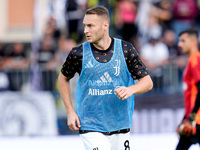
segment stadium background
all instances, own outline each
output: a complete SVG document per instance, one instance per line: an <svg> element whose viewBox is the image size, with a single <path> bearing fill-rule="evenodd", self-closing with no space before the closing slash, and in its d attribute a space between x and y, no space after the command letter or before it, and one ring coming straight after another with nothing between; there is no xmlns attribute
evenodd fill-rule
<svg viewBox="0 0 200 150"><path fill-rule="evenodd" d="M110 10L111 20L110 34L114 37L118 37L126 40L132 42L139 54L142 54L143 45L149 44L149 41L153 40L161 42L167 47L168 51L167 59L162 62L154 62L160 65L152 69L152 75L154 82L154 89L147 93L136 96L134 117L133 115L132 140L133 148L141 150L173 150L177 144L178 138L175 132L176 127L179 123L184 113L181 77L187 58L180 52L176 46L178 33L182 30L189 27L195 27L200 31L199 0L194 0L195 4L193 12L189 12L183 3L175 7L175 0L133 0L134 6L131 1L127 0L133 10L133 19L131 23L120 19L121 5L120 0L32 0L0 0L0 7L0 81L0 149L5 150L18 149L24 150L31 149L67 149L79 150L83 145L78 136L78 132L71 132L67 126L67 118L63 104L58 91L57 82L57 76L63 63L71 48L76 45L84 41L82 21L83 13L86 8L97 4L106 6ZM77 82L78 74L71 82L71 92L74 108L76 108L75 101L75 86ZM187 13L182 18L174 9L184 8ZM134 33L132 36L122 34L128 32L124 29ZM197 150L199 146L192 146L190 150ZM193 7L191 0L189 5ZM167 39L166 34L171 38ZM159 12L162 16L158 16Z"/></svg>

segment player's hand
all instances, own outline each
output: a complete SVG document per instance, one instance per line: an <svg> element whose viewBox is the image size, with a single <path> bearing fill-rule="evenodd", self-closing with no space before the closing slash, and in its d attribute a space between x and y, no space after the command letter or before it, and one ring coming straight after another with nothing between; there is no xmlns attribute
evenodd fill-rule
<svg viewBox="0 0 200 150"><path fill-rule="evenodd" d="M68 113L67 117L68 115L68 127L71 129L69 130L76 131L74 130L79 130L81 126L80 121L77 114L73 111L73 112Z"/></svg>
<svg viewBox="0 0 200 150"><path fill-rule="evenodd" d="M118 88L114 90L114 91L118 98L124 100L132 96L132 91L127 87L122 86Z"/></svg>
<svg viewBox="0 0 200 150"><path fill-rule="evenodd" d="M191 136L192 135L196 134L196 115L197 114L194 113L190 114L190 115L188 119L184 119L181 124L177 127L177 130L176 130L179 135Z"/></svg>

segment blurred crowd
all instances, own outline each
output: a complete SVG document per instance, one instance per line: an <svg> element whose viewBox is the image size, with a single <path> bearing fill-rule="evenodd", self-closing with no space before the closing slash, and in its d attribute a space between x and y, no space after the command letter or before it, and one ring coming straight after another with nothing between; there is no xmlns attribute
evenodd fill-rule
<svg viewBox="0 0 200 150"><path fill-rule="evenodd" d="M56 85L57 73L64 62L71 48L85 41L82 22L84 11L89 7L97 5L102 5L108 8L110 12L111 21L110 28L110 35L113 37L117 37L132 43L140 55L145 64L148 68L154 82L154 88L158 88L162 87L163 70L163 66L172 63L176 65L181 75L183 69L187 61L187 57L181 53L177 46L178 38L178 34L184 29L192 27L197 28L200 32L200 0L118 0L61 0L64 11L62 11L63 19L59 18L59 7L56 8L58 0L49 0L49 10L55 13L49 13L44 32L38 41L32 41L29 43L18 42L14 43L0 43L0 90L9 90L18 91L30 88L34 90L56 90ZM58 16L54 15L58 12ZM61 26L62 21L64 25Z"/></svg>

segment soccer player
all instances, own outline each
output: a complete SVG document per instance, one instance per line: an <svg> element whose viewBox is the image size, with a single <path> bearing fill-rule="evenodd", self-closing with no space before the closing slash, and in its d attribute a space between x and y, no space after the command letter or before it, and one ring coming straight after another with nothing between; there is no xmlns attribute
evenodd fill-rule
<svg viewBox="0 0 200 150"><path fill-rule="evenodd" d="M200 143L200 54L198 44L198 32L194 29L189 29L182 31L179 35L179 39L178 46L182 51L182 52L187 54L189 57L188 62L185 68L183 75L183 85L184 95L185 113L184 117L181 123L177 129L177 130L180 135L179 143L178 144L176 148L176 150L188 150L191 145L196 143Z"/></svg>
<svg viewBox="0 0 200 150"><path fill-rule="evenodd" d="M72 131L79 130L80 136L85 146L86 150L130 150L129 132L132 124L132 118L134 106L134 95L137 94L144 93L152 89L153 85L152 81L145 66L142 62L132 44L116 38L109 37L109 22L110 22L108 10L102 6L97 6L87 9L83 20L84 28L84 32L86 36L87 42L82 43L81 45L73 48L67 58L62 68L58 78L60 93L66 108L68 120L68 126ZM76 72L78 72L80 76L77 85L76 95L77 111L73 109L70 95L69 80L73 77ZM138 79L138 83L134 83L134 79Z"/></svg>

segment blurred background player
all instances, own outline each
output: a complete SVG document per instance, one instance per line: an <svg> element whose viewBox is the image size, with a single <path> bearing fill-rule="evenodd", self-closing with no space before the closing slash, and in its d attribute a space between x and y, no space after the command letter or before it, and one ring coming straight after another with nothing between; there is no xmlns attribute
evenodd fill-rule
<svg viewBox="0 0 200 150"><path fill-rule="evenodd" d="M183 75L183 83L184 97L185 111L185 115L181 123L177 129L177 131L180 135L179 143L178 144L176 150L188 150L191 145L196 143L200 143L200 55L198 41L198 33L199 32L194 29L189 29L182 31L179 35L179 39L178 46L182 51L182 52L187 54L189 57L188 62L185 68Z"/></svg>
<svg viewBox="0 0 200 150"><path fill-rule="evenodd" d="M73 48L66 60L58 78L59 88L61 95L65 105L68 118L68 126L72 131L79 130L80 136L84 143L86 150L115 150L130 149L129 132L132 125L132 117L134 106L134 99L133 95L144 93L152 89L153 85L151 78L148 74L147 69L142 62L132 44L109 36L109 28L110 20L108 10L102 6L97 6L88 9L85 14L83 21L84 26L84 32L88 41L81 45ZM77 71L80 75L76 91L77 113L73 110L70 94L69 81ZM134 84L134 79L138 79L138 83Z"/></svg>

